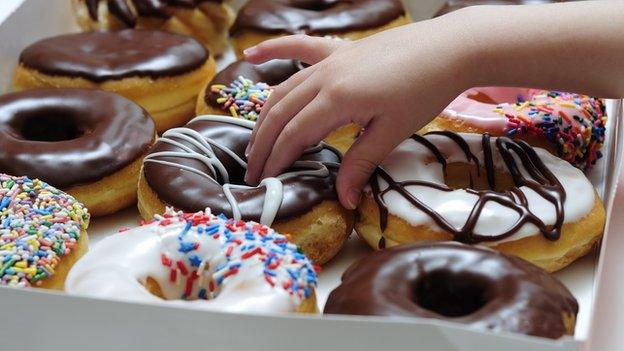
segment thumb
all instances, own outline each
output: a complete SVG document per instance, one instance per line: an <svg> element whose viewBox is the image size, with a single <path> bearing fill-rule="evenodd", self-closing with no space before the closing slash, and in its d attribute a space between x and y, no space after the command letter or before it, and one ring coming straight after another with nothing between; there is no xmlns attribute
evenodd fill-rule
<svg viewBox="0 0 624 351"><path fill-rule="evenodd" d="M373 119L367 128L345 155L341 165L336 183L337 190L341 204L348 209L355 209L359 203L362 190L377 167L384 159L403 139L396 132L397 129L392 127L391 123L386 122L380 119Z"/></svg>
<svg viewBox="0 0 624 351"><path fill-rule="evenodd" d="M245 60L251 63L258 64L274 59L294 59L312 65L324 59L345 43L344 40L310 36L299 34L267 40L253 47L248 48L244 50Z"/></svg>

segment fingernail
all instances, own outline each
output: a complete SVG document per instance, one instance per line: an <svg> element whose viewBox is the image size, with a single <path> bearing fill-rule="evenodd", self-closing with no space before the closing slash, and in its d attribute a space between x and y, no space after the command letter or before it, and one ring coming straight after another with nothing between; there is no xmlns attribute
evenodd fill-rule
<svg viewBox="0 0 624 351"><path fill-rule="evenodd" d="M250 182L251 178L248 171L246 171L244 178L245 183L249 185L250 184L251 184Z"/></svg>
<svg viewBox="0 0 624 351"><path fill-rule="evenodd" d="M358 189L354 188L350 188L347 193L347 199L348 209L353 210L356 208L360 201L361 192Z"/></svg>
<svg viewBox="0 0 624 351"><path fill-rule="evenodd" d="M252 143L250 142L249 142L246 148L244 153L246 158L248 158L252 147Z"/></svg>
<svg viewBox="0 0 624 351"><path fill-rule="evenodd" d="M249 56L255 54L257 50L256 46L252 46L252 47L247 48L243 50L243 54L246 56Z"/></svg>

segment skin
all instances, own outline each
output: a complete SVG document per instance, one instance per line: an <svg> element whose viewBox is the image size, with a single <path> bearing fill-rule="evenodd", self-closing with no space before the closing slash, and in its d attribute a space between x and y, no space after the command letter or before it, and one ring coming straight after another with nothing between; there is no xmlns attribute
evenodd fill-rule
<svg viewBox="0 0 624 351"><path fill-rule="evenodd" d="M335 129L354 121L365 130L345 156L337 180L338 195L343 206L352 210L357 206L362 190L377 165L400 143L435 117L461 92L475 86L508 86L540 88L575 92L608 98L624 97L624 1L605 0L543 5L511 6L483 6L466 8L435 19L419 22L383 32L361 40L351 42L297 35L267 41L245 51L246 60L256 64L279 58L299 59L312 65L276 87L263 109L248 148L248 169L245 180L250 184L257 184L262 178L277 175L294 162L308 146L317 143Z"/></svg>

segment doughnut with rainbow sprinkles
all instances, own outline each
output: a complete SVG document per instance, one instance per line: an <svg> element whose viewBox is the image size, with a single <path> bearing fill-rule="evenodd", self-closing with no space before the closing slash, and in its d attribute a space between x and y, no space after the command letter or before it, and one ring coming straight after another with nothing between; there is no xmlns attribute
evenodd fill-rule
<svg viewBox="0 0 624 351"><path fill-rule="evenodd" d="M90 218L87 210L71 196L55 188L40 180L0 174L0 285L15 287L36 287L62 290L66 275L71 267L87 250L87 237L86 232Z"/></svg>
<svg viewBox="0 0 624 351"><path fill-rule="evenodd" d="M423 129L422 133L433 131L445 130L457 132L482 133L488 132L494 136L506 136L527 141L530 145L544 148L581 169L588 170L602 157L601 148L604 143L607 118L604 102L600 99L579 94L535 89L490 87L470 89L459 96L435 119Z"/></svg>

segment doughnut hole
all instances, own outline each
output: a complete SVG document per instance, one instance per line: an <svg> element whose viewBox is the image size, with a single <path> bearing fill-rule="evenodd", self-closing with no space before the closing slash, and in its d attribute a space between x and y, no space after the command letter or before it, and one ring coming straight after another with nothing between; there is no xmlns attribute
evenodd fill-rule
<svg viewBox="0 0 624 351"><path fill-rule="evenodd" d="M37 113L26 113L16 119L17 123L13 126L17 134L23 138L30 141L51 142L56 142L72 140L79 138L84 135L86 131L81 128L76 122L74 118L63 111L55 111L44 115Z"/></svg>
<svg viewBox="0 0 624 351"><path fill-rule="evenodd" d="M327 10L339 5L341 1L337 0L325 0L321 1L315 0L299 0L294 2L294 7L313 11L318 11L318 12Z"/></svg>
<svg viewBox="0 0 624 351"><path fill-rule="evenodd" d="M436 270L425 275L416 282L413 292L413 301L420 307L425 309L447 317L456 318L467 316L476 312L488 304L490 299L489 288L492 283L486 278L482 276L470 273L458 273L445 270Z"/></svg>
<svg viewBox="0 0 624 351"><path fill-rule="evenodd" d="M468 165L467 163L451 163L447 165L447 172L445 178L445 183L450 187L454 189L467 189L467 188L476 190L493 190L497 192L503 192L515 186L511 175L507 173L498 171L495 170L495 185L494 189L490 189L487 179L487 171L482 167L478 169L472 165Z"/></svg>

